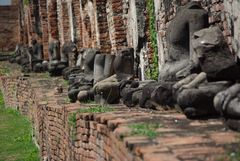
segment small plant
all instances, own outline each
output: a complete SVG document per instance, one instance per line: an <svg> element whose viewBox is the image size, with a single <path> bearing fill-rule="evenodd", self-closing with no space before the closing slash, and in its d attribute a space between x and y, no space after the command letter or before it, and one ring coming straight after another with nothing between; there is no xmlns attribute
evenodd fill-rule
<svg viewBox="0 0 240 161"><path fill-rule="evenodd" d="M68 118L68 124L71 126L76 127L76 114L78 113L75 112L73 113L71 113Z"/></svg>
<svg viewBox="0 0 240 161"><path fill-rule="evenodd" d="M48 72L43 72L45 73L41 73L40 76L43 78L50 78L50 76Z"/></svg>
<svg viewBox="0 0 240 161"><path fill-rule="evenodd" d="M231 153L220 156L217 160L218 161L239 161L240 159L240 152L231 152Z"/></svg>
<svg viewBox="0 0 240 161"><path fill-rule="evenodd" d="M68 124L70 128L70 136L73 142L76 138L76 117L77 113L75 112L73 113L71 113L68 118Z"/></svg>
<svg viewBox="0 0 240 161"><path fill-rule="evenodd" d="M4 104L5 106L3 95L1 91L0 92L0 109L4 108Z"/></svg>
<svg viewBox="0 0 240 161"><path fill-rule="evenodd" d="M29 0L24 0L24 5L29 5L30 1L29 3Z"/></svg>
<svg viewBox="0 0 240 161"><path fill-rule="evenodd" d="M150 36L151 46L153 49L153 54L152 63L151 61L150 65L149 69L148 69L146 74L148 78L156 80L158 79L159 70L158 67L158 51L157 38L157 34L155 26L155 11L154 0L148 0L147 3L147 11L149 18L149 26Z"/></svg>
<svg viewBox="0 0 240 161"><path fill-rule="evenodd" d="M81 109L77 112L82 113L100 113L111 112L114 110L108 106L100 105L96 105L89 108L85 109Z"/></svg>
<svg viewBox="0 0 240 161"><path fill-rule="evenodd" d="M1 67L0 70L0 75L8 75L10 73L10 69L5 67Z"/></svg>
<svg viewBox="0 0 240 161"><path fill-rule="evenodd" d="M87 100L82 103L89 104L95 104L97 103L93 100Z"/></svg>
<svg viewBox="0 0 240 161"><path fill-rule="evenodd" d="M235 151L237 152L233 152L229 154L229 161L239 161L240 159L240 151Z"/></svg>
<svg viewBox="0 0 240 161"><path fill-rule="evenodd" d="M158 133L157 134L156 129L162 126L161 124L153 123L135 123L137 124L133 124L129 125L129 127L132 131L131 130L131 135L139 135L146 136L151 139L153 139L157 137Z"/></svg>
<svg viewBox="0 0 240 161"><path fill-rule="evenodd" d="M71 101L69 97L67 97L66 96L65 101L66 104L71 103Z"/></svg>
<svg viewBox="0 0 240 161"><path fill-rule="evenodd" d="M69 84L67 80L63 80L62 83L62 84L64 87L68 87Z"/></svg>
<svg viewBox="0 0 240 161"><path fill-rule="evenodd" d="M239 161L240 159L240 136L238 136L238 143L234 146L227 150L227 153L226 153L222 155L218 157L220 158L217 158L217 161Z"/></svg>

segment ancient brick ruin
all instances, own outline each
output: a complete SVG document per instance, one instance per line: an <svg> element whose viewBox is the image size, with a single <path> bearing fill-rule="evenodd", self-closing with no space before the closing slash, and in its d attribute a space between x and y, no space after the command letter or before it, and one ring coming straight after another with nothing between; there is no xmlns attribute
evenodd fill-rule
<svg viewBox="0 0 240 161"><path fill-rule="evenodd" d="M10 4L0 6L0 54L16 50L9 62L21 64L23 75L12 63L9 68L15 73L5 76L0 74L0 88L4 94L6 106L15 108L25 115L29 117L33 125L33 137L40 150L41 159L45 161L94 161L98 160L117 161L173 161L177 160L186 161L194 160L198 161L226 159L229 152L235 152L239 145L237 133L226 128L224 122L233 129L240 131L239 113L237 109L240 89L239 81L240 35L240 2L231 0L60 0L12 0ZM156 128L158 135L154 138L143 136L134 136L131 131L131 123L160 123L162 125ZM107 113L79 112L83 109L88 109L96 105L109 103L114 110ZM61 75L68 81L68 87L62 77L53 77ZM69 123L74 116L74 124ZM210 60L208 63L201 60ZM51 74L46 76L46 71ZM111 103L109 98L114 99Z"/></svg>
<svg viewBox="0 0 240 161"><path fill-rule="evenodd" d="M146 64L150 63L153 56L153 42L151 42L150 33L149 15L147 6L147 2L137 1L139 0L129 1L122 0L110 1L88 1L68 0L64 1L58 0L53 1L43 0L27 1L13 1L12 6L1 6L1 23L4 27L1 27L1 39L6 40L6 35L11 37L12 41L0 43L6 50L12 50L17 41L30 46L31 39L34 38L43 43L45 59L48 59L48 45L51 38L59 40L61 45L68 41L74 40L79 48L99 48L102 53L115 53L116 51L126 47L133 47L136 53L142 53ZM219 25L232 52L238 53L239 37L238 2L226 0L216 0L212 1L204 0L200 2L209 14L209 23L212 25ZM154 1L154 9L155 22L154 26L157 34L157 44L159 64L159 69L164 63L168 58L167 54L168 50L165 37L169 22L173 19L179 6L186 4L185 0ZM8 31L14 32L13 34L6 34ZM11 25L16 28L7 27ZM8 15L12 17L3 17ZM13 8L10 10L7 8Z"/></svg>
<svg viewBox="0 0 240 161"><path fill-rule="evenodd" d="M18 1L16 0L14 0L11 6L1 6L0 4L0 23L1 27L0 32L0 39L1 37L0 44L0 51L12 51L14 50L17 43L21 41L20 39L21 31L20 33L19 15L19 11Z"/></svg>

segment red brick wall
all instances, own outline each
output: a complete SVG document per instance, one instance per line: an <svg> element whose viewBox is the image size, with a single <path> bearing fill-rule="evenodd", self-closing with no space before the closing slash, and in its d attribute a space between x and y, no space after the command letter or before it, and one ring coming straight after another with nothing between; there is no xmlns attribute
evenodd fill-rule
<svg viewBox="0 0 240 161"><path fill-rule="evenodd" d="M17 108L18 107L18 103L16 95L16 91L17 83L18 78L16 77L17 78L11 77L12 78L4 77L0 76L0 86L2 91L5 91L3 92L4 98L8 98L6 99L5 100L5 106L8 108L9 107L13 108Z"/></svg>
<svg viewBox="0 0 240 161"><path fill-rule="evenodd" d="M107 16L107 0L96 0L96 7L98 16L97 17L99 32L99 36L100 46L101 52L106 53L111 53L111 45L109 33L109 30Z"/></svg>
<svg viewBox="0 0 240 161"><path fill-rule="evenodd" d="M79 1L81 2L80 6L81 4L80 10L81 14L82 26L82 37L83 47L86 48L95 48L99 47L97 42L97 40L98 42L96 33L97 35L96 24L97 26L96 17L96 10L93 8L96 8L94 1L89 1L91 0L87 1Z"/></svg>
<svg viewBox="0 0 240 161"><path fill-rule="evenodd" d="M16 44L20 41L19 32L20 32L19 27L20 29L19 22L19 12L17 4L12 6L0 6L0 51L14 51Z"/></svg>
<svg viewBox="0 0 240 161"><path fill-rule="evenodd" d="M41 20L42 36L42 40L44 47L44 54L46 59L48 56L48 45L50 38L59 39L61 45L65 42L71 40L71 33L70 22L73 21L74 38L79 48L99 48L102 53L114 53L119 50L126 47L132 47L133 42L137 42L138 37L133 37L128 29L128 23L133 17L129 17L129 2L125 0L68 0L64 1L56 0L39 0L39 7ZM166 30L170 22L176 14L177 7L185 4L188 0L175 1L171 0L167 1L161 1L155 0L156 27L158 38L158 51L160 66L164 64L167 58L168 51L166 41ZM237 30L231 24L229 20L231 17L231 11L226 11L223 3L229 1L216 0L212 1L206 0L201 1L202 5L209 13L209 21L211 25L219 25L222 30L231 50L232 48L233 35L232 30ZM33 36L31 23L35 23L32 20L32 7L31 5L26 9L25 16L26 27L24 29L28 36L28 42L32 35ZM145 34L147 38L147 48L145 57L149 57L150 61L152 57L153 51L150 39L149 27L147 13L147 7L146 10L145 17L146 19ZM72 17L70 17L69 11L70 5L72 8ZM230 16L226 16L226 12L228 12Z"/></svg>
<svg viewBox="0 0 240 161"><path fill-rule="evenodd" d="M67 161L81 161L112 160L121 161L126 160L130 161L137 160L139 158L130 153L121 140L115 135L114 131L117 126L114 122L107 122L105 117L100 114L94 114L78 113L76 116L76 127L70 128L68 121L71 113L75 112L80 108L76 105L72 104L62 104L56 103L58 99L57 95L51 95L52 90L43 84L49 80L43 79L36 79L32 80L28 78L18 77L0 77L0 88L4 95L6 106L14 108L17 107L21 113L29 117L33 125L34 135L37 142L40 147L40 150L42 159L46 158L56 161L62 160ZM70 135L74 128L74 138ZM48 99L44 97L44 94L48 95ZM50 86L54 83L50 81Z"/></svg>
<svg viewBox="0 0 240 161"><path fill-rule="evenodd" d="M126 24L124 23L123 10L123 1L121 0L110 0L108 1L107 2L107 14L109 30L110 37L112 48L112 52L115 52L124 48L127 46L127 39L126 28Z"/></svg>
<svg viewBox="0 0 240 161"><path fill-rule="evenodd" d="M39 0L39 4L40 16L41 21L42 35L42 40L44 53L44 57L45 59L48 58L48 46L49 42L48 33L48 17L47 8L47 4L46 0Z"/></svg>
<svg viewBox="0 0 240 161"><path fill-rule="evenodd" d="M63 33L63 38L64 42L70 41L71 39L70 31L69 18L68 6L67 2L62 2L62 21L63 31L62 35Z"/></svg>
<svg viewBox="0 0 240 161"><path fill-rule="evenodd" d="M55 0L48 0L47 3L47 7L48 15L47 13L48 19L48 25L49 37L49 41L51 41L51 39L55 39L58 40L59 36L58 26L58 22L57 18L58 20L57 9L57 1Z"/></svg>
<svg viewBox="0 0 240 161"><path fill-rule="evenodd" d="M73 20L75 32L75 37L76 43L79 48L83 46L82 39L83 39L82 34L82 26L81 24L82 22L80 10L80 4L79 0L73 0L72 2L73 14L74 20Z"/></svg>

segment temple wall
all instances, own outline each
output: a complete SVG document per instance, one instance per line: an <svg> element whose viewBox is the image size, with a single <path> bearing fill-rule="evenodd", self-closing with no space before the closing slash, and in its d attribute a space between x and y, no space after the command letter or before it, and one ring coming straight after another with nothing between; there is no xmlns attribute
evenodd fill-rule
<svg viewBox="0 0 240 161"><path fill-rule="evenodd" d="M30 44L32 37L36 37L43 42L45 59L48 59L48 44L53 39L59 40L61 47L64 42L73 40L79 48L98 48L103 53L113 54L122 49L128 47L133 47L135 52L135 56L139 56L141 68L145 71L145 67L152 63L153 54L156 49L151 39L150 25L149 21L153 17L149 17L148 9L147 5L148 1L132 0L67 0L31 0L29 4L25 4L22 8L24 11L21 19L22 23L20 33L16 26L16 22L10 19L12 23L14 22L16 28L11 31L18 32L15 36L13 46L16 42L21 40L24 44ZM201 1L202 7L208 11L209 15L209 21L210 25L216 25L220 26L232 52L239 55L239 37L240 33L239 20L239 1L221 0L204 0ZM159 61L159 70L163 66L168 59L168 47L166 43L166 31L170 22L175 16L179 7L191 0L154 0L155 23L155 27L157 38L157 53ZM36 33L36 25L42 34ZM144 71L140 74L144 77ZM38 11L39 16L35 15ZM39 23L35 21L39 19ZM16 19L18 17L11 17ZM16 36L19 35L20 39Z"/></svg>
<svg viewBox="0 0 240 161"><path fill-rule="evenodd" d="M229 36L228 38L229 44L230 42L233 48L233 52L237 54L240 58L240 19L239 15L240 9L240 1L225 0L223 4L224 4L226 17L227 22L225 24L225 28L228 28L228 30L225 30L224 35L228 35Z"/></svg>
<svg viewBox="0 0 240 161"><path fill-rule="evenodd" d="M14 51L16 44L20 41L20 37L19 33L20 33L19 15L19 11L18 0L16 0L12 1L12 6L1 6L0 4L0 51Z"/></svg>

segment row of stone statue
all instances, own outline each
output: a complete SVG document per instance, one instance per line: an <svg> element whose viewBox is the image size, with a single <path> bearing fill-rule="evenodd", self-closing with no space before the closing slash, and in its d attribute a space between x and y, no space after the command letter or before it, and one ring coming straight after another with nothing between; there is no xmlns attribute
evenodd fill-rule
<svg viewBox="0 0 240 161"><path fill-rule="evenodd" d="M134 77L134 50L131 48L126 48L119 51L113 55L100 53L98 49L77 48L73 42L68 42L63 45L60 53L59 41L52 41L49 45L49 62L43 61L42 50L42 45L33 40L32 47L28 48L18 46L15 54L10 61L20 63L23 67L23 71L48 71L52 76L63 74L64 79L69 80L68 96L73 103L78 100L81 102L93 100L97 103L104 103L113 104L122 101L127 107L141 106L139 107L153 109L157 107L172 107L179 106L180 108L188 118L199 118L213 116L224 116L231 127L239 131L240 107L240 84L236 84L240 77L240 68L235 58L231 53L229 48L219 27L209 27L208 20L208 13L196 2L191 2L180 8L168 27L167 33L168 57L164 65L161 67L158 81L152 80L140 81Z"/></svg>
<svg viewBox="0 0 240 161"><path fill-rule="evenodd" d="M78 101L82 102L91 100L95 100L96 103L103 103L112 104L121 102L130 107L139 106L143 108L154 109L157 107L172 107L179 106L180 108L188 118L201 118L221 115L228 119L229 126L238 129L238 121L240 114L240 84L235 84L240 77L240 68L230 50L224 38L221 30L217 27L205 28L193 33L191 41L194 52L183 59L179 59L168 61L164 67L169 68L160 71L158 82L154 80L140 81L134 78L134 50L130 48L123 49L114 55L106 54L102 54L96 49L81 49L80 53L78 56L76 67L68 67L63 70L63 75L65 79L69 80L69 97L72 102ZM175 41L169 37L169 43L175 50L175 54L182 51L175 48ZM182 67L174 68L179 64L183 64ZM176 71L168 72L173 69Z"/></svg>
<svg viewBox="0 0 240 161"><path fill-rule="evenodd" d="M43 72L47 71L49 72L51 76L55 76L60 75L62 74L62 70L68 66L69 65L68 56L67 54L76 52L73 50L75 49L76 51L76 47L74 43L70 42L65 43L62 47L62 51L60 53L60 46L59 41L55 40L54 40L49 44L49 48L48 53L49 61L44 61L43 56L43 46L40 42L39 44L36 39L33 39L30 47L19 44L16 47L14 55L10 58L10 62L13 63L17 63L22 66L22 72L32 72L30 71L37 72Z"/></svg>

